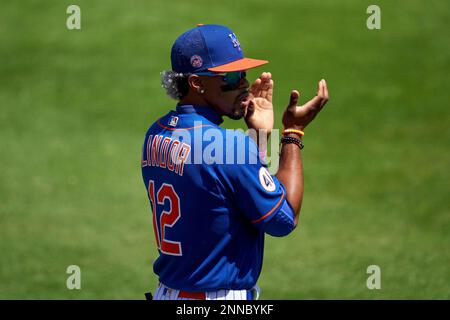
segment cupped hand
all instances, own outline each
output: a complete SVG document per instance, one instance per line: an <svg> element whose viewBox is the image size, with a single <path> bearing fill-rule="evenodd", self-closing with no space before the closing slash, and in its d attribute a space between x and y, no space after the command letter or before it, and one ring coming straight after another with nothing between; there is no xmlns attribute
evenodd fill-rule
<svg viewBox="0 0 450 320"><path fill-rule="evenodd" d="M318 90L317 95L305 104L301 106L297 106L300 93L296 90L292 90L289 103L283 115L282 123L283 123L285 129L291 129L304 130L307 125L313 120L322 109L325 105L329 99L328 89L327 86L326 81L323 79L318 82Z"/></svg>
<svg viewBox="0 0 450 320"><path fill-rule="evenodd" d="M249 90L249 96L244 103L247 108L245 119L248 127L257 130L265 129L269 135L273 128L274 122L274 117L272 100L273 94L273 88L274 84L271 73L267 72L264 72L254 81Z"/></svg>

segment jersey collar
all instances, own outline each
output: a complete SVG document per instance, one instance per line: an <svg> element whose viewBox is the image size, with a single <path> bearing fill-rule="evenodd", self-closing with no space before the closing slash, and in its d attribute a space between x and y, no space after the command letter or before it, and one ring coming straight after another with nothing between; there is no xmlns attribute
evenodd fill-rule
<svg viewBox="0 0 450 320"><path fill-rule="evenodd" d="M204 117L210 121L217 125L221 124L223 121L222 116L221 116L212 108L207 106L191 105L177 105L176 110L178 113L183 114L198 114Z"/></svg>

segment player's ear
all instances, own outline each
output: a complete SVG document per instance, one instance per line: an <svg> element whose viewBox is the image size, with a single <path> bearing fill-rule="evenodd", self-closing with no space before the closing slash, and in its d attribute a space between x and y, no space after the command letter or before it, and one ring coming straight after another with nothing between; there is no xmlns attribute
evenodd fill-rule
<svg viewBox="0 0 450 320"><path fill-rule="evenodd" d="M202 79L197 75L190 75L188 79L188 82L191 89L192 87L192 90L199 93L204 92L204 84L202 83Z"/></svg>

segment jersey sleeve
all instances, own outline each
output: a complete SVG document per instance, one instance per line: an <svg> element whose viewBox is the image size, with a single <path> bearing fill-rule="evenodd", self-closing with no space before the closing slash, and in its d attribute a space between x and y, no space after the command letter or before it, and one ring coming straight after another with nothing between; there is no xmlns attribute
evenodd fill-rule
<svg viewBox="0 0 450 320"><path fill-rule="evenodd" d="M270 221L281 209L286 201L286 190L276 177L271 175L265 165L261 162L256 144L250 137L245 136L246 143L246 147L240 150L236 150L239 158L239 152L245 151L246 155L245 159L245 163L239 163L227 164L220 166L224 180L231 194L231 198L233 203L245 217L248 221L260 229L266 231L266 223ZM231 152L228 148L226 152Z"/></svg>
<svg viewBox="0 0 450 320"><path fill-rule="evenodd" d="M276 213L272 214L270 218L264 220L264 222L259 226L268 234L272 236L279 237L285 236L292 232L297 226L297 221L295 217L294 211L286 199L285 199L281 207Z"/></svg>

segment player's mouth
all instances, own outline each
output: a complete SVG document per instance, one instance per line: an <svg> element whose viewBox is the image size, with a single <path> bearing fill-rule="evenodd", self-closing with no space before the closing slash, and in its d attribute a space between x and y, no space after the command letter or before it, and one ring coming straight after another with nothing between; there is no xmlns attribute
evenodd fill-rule
<svg viewBox="0 0 450 320"><path fill-rule="evenodd" d="M242 90L241 88L241 92L236 96L233 109L230 114L229 117L236 120L241 119L246 113L246 111L248 103L249 93L247 90Z"/></svg>
<svg viewBox="0 0 450 320"><path fill-rule="evenodd" d="M246 90L242 91L237 97L237 99L243 101L247 99L249 95L249 92Z"/></svg>

